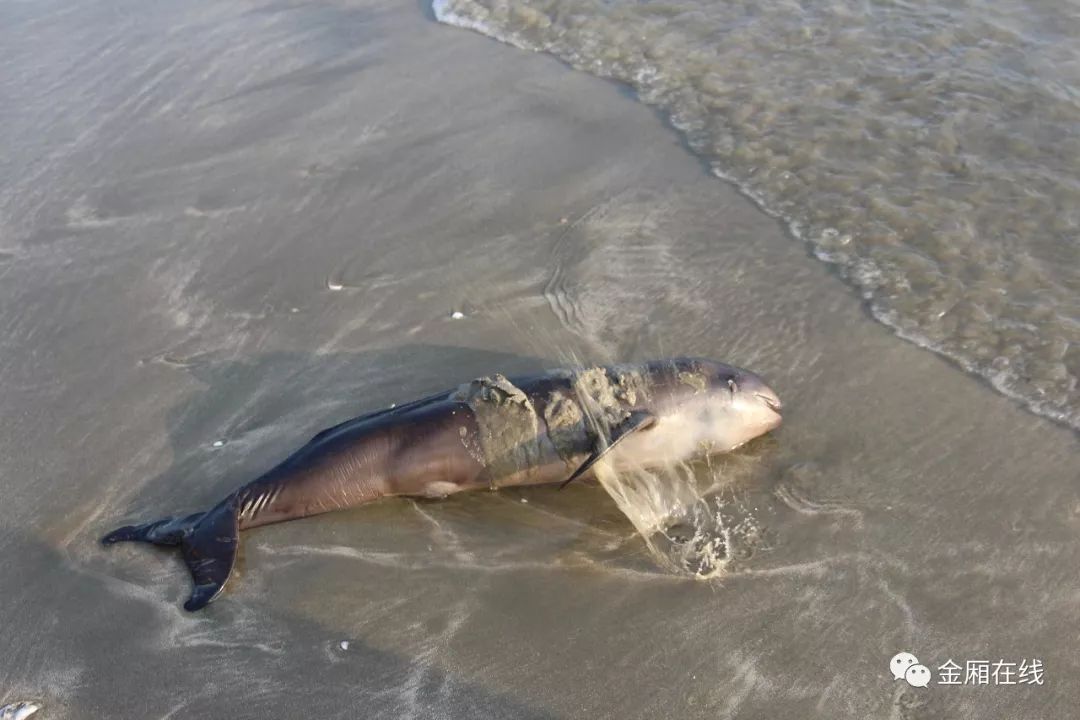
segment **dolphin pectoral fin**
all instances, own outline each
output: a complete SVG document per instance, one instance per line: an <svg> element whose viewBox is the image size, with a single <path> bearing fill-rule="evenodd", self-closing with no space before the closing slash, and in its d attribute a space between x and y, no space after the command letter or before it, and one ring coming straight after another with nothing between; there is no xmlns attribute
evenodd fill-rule
<svg viewBox="0 0 1080 720"><path fill-rule="evenodd" d="M622 422L612 430L610 442L604 447L599 447L599 443L590 455L570 477L560 485L560 490L564 488L585 473L594 465L604 457L623 440L636 432L648 429L656 423L656 418L653 414L646 411L634 411Z"/></svg>
<svg viewBox="0 0 1080 720"><path fill-rule="evenodd" d="M182 556L192 575L194 588L184 607L187 611L195 611L204 607L220 594L231 574L237 557L239 537L239 503L236 496L231 496L206 514L181 541Z"/></svg>

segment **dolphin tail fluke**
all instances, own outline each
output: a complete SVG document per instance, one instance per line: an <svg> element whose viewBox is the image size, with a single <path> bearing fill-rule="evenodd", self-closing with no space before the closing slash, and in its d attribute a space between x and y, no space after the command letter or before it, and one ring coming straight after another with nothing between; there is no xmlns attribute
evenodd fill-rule
<svg viewBox="0 0 1080 720"><path fill-rule="evenodd" d="M205 514L196 524L192 532L185 536L181 544L182 555L192 575L194 586L190 597L184 606L187 611L195 611L204 607L221 593L234 567L238 550L239 534L238 503L235 496L227 499Z"/></svg>
<svg viewBox="0 0 1080 720"><path fill-rule="evenodd" d="M194 586L190 597L184 606L187 611L195 611L204 607L220 594L234 567L238 548L239 523L238 518L239 505L235 496L231 496L210 511L191 515L182 519L169 518L144 525L122 527L104 536L101 541L107 545L123 541L143 542L165 546L180 546L183 558L192 575Z"/></svg>

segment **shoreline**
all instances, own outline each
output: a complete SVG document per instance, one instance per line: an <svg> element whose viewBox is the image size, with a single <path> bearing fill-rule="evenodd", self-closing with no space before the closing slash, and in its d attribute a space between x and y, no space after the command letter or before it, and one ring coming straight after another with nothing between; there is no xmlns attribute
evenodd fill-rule
<svg viewBox="0 0 1080 720"><path fill-rule="evenodd" d="M10 508L0 521L5 575L17 579L0 613L10 660L0 663L0 705L29 697L44 701L40 718L146 717L178 712L240 717L275 713L431 717L716 717L743 713L776 717L1047 715L1080 703L1080 660L1054 629L1080 622L1070 591L1080 556L1080 457L1073 432L1035 415L870 319L856 293L736 190L708 175L656 113L606 81L427 18L414 6L367 2L304 8L252 2L148 9L132 2L123 21L96 7L27 10L25 40L11 43L14 103L55 120L0 128L13 155L0 185L0 226L11 258L0 263L0 325L8 329L10 354L0 370L1 481ZM577 360L629 360L671 354L712 356L762 373L785 401L785 425L772 438L716 465L741 481L730 495L762 527L762 542L720 583L658 582L631 527L597 486L464 494L438 504L401 501L248 532L239 580L202 614L179 610L190 580L177 558L142 548L100 549L96 538L124 521L200 509L279 460L323 426L493 372L520 373ZM935 664L978 654L1040 653L1055 691L900 693L887 672L888 658L903 648ZM71 57L87 58L68 80L53 82Z"/></svg>
<svg viewBox="0 0 1080 720"><path fill-rule="evenodd" d="M453 0L431 0L432 17L443 24L472 32L525 52L551 57L570 69L589 74L617 86L655 113L673 133L677 134L685 150L696 157L707 173L729 186L763 213L781 224L792 239L805 247L809 256L824 264L860 298L868 317L887 328L899 338L941 357L966 373L986 383L988 387L1036 415L1068 428L1080 438L1080 420L1073 422L1065 411L1055 406L1060 404L1028 397L1008 385L1006 375L1000 371L981 369L971 360L950 352L939 343L919 333L903 327L892 310L881 308L875 304L872 290L863 287L850 276L859 269L845 265L829 251L806 236L799 223L773 208L747 185L728 173L712 165L691 147L686 128L679 127L662 108L641 99L639 90L625 79L605 74L592 74L549 50L531 47L516 41L512 35L502 32L497 26L473 19L452 9Z"/></svg>

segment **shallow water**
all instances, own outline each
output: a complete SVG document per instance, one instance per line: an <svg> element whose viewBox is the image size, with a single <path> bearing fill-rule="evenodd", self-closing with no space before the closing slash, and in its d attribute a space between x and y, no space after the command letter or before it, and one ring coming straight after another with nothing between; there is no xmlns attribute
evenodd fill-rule
<svg viewBox="0 0 1080 720"><path fill-rule="evenodd" d="M900 2L856 0L754 2L595 0L436 0L436 13L442 21L471 28L521 47L551 53L578 68L630 84L645 101L662 109L717 176L731 179L767 211L779 216L864 295L874 316L907 338L944 354L1034 410L1080 428L1080 47L1080 13L1074 3L966 0Z"/></svg>
<svg viewBox="0 0 1080 720"><path fill-rule="evenodd" d="M1080 658L1066 629L1080 625L1076 570L1080 565L1080 450L1070 430L1031 413L869 319L856 296L755 207L709 175L656 115L611 84L555 61L431 21L418 6L387 0L294 3L271 0L82 3L42 0L0 8L0 443L0 707L26 700L42 706L32 720L201 717L616 718L1067 717L1080 702ZM177 554L148 547L100 547L99 537L121 524L207 508L333 423L497 372L513 376L569 363L682 355L709 356L760 372L785 400L785 426L696 471L696 480L722 482L709 502L730 538L721 579L691 580L658 567L632 524L601 487L580 485L463 494L441 502L397 500L243 533L239 573L221 598L196 615L181 610L191 581ZM904 689L888 674L888 658L902 648L931 663L989 656L1042 658L1047 687Z"/></svg>

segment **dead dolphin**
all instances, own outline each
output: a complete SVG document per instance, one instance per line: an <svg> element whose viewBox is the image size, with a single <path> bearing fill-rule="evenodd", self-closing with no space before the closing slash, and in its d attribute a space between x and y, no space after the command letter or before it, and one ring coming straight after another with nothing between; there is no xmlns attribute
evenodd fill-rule
<svg viewBox="0 0 1080 720"><path fill-rule="evenodd" d="M234 492L209 511L114 530L101 540L106 545L128 540L179 547L195 583L185 607L190 612L204 607L221 592L233 569L240 530L361 505L388 496L442 497L465 490L563 482L590 475L593 465L602 458L614 468L663 467L714 452L726 452L779 426L781 402L761 378L748 371L705 359L679 358L636 364L551 371L537 376L511 380L499 375L477 379L452 391L352 419L321 432L277 466Z"/></svg>

